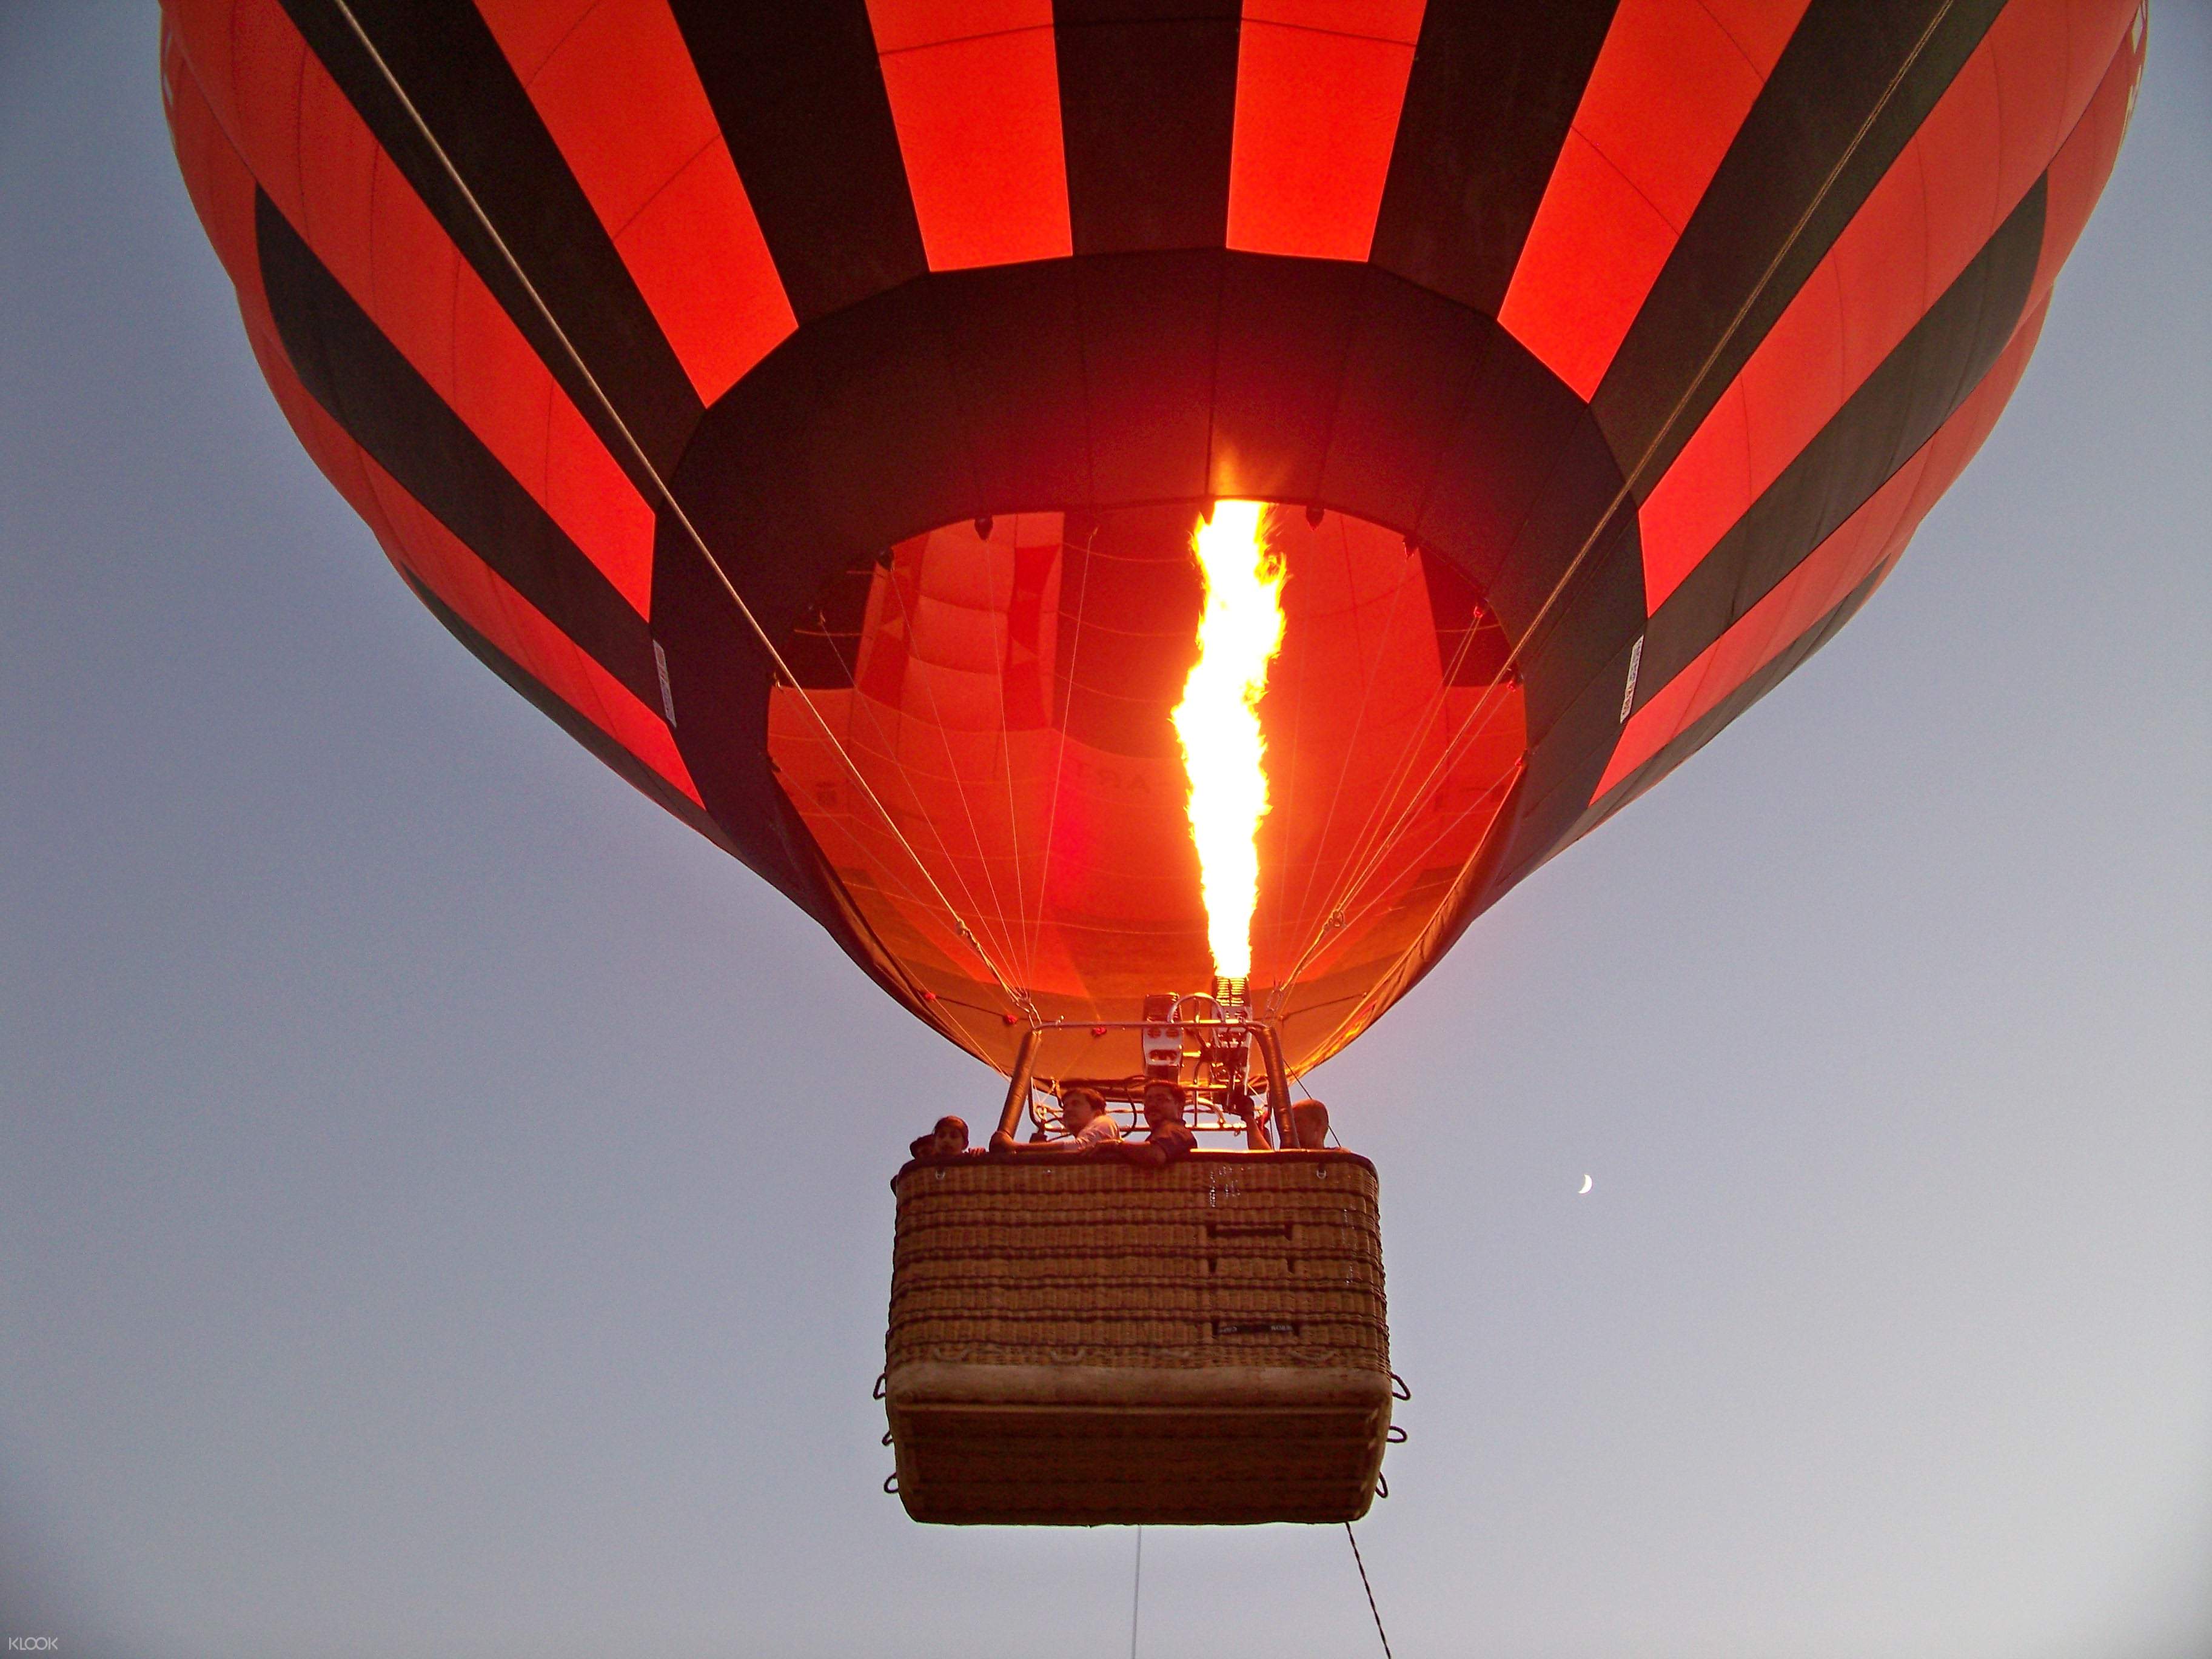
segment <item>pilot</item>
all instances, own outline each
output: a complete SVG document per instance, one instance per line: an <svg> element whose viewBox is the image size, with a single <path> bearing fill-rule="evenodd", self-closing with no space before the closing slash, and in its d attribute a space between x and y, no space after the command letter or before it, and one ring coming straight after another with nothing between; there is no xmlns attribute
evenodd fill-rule
<svg viewBox="0 0 2212 1659"><path fill-rule="evenodd" d="M1197 1148L1195 1134L1185 1120L1186 1103L1183 1089L1173 1080L1154 1079L1145 1086L1142 1108L1149 1131L1143 1146L1151 1155L1146 1161L1158 1165L1176 1159Z"/></svg>
<svg viewBox="0 0 2212 1659"><path fill-rule="evenodd" d="M1324 1150L1329 1133L1329 1116L1327 1106L1318 1100L1309 1098L1291 1103L1288 1112L1290 1133L1286 1144L1305 1150Z"/></svg>

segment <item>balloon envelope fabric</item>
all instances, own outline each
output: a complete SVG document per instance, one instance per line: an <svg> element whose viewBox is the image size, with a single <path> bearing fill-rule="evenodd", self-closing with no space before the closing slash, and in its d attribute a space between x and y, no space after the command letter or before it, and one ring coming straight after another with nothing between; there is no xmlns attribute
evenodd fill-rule
<svg viewBox="0 0 2212 1659"><path fill-rule="evenodd" d="M1215 499L1262 500L1285 579L1284 645L1261 705L1273 809L1261 825L1252 984L1301 1069L1356 1039L1513 883L1654 784L1820 647L1865 602L1999 415L2035 343L2052 283L2112 168L2143 62L2145 14L2132 0L1567 0L1543 6L1340 0L163 0L162 82L179 161L270 384L301 440L443 626L604 762L804 906L893 997L1001 1068L1034 1018L1132 1019L1144 994L1206 983L1206 925L1170 713L1196 649L1191 526Z"/></svg>

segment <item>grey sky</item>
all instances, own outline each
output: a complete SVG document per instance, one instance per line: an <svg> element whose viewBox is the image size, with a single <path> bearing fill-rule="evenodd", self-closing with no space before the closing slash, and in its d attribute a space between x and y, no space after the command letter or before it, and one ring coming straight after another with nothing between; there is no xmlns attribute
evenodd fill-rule
<svg viewBox="0 0 2212 1659"><path fill-rule="evenodd" d="M0 6L0 1636L58 1635L64 1654L135 1656L1116 1655L1127 1650L1132 1534L917 1529L881 1492L879 1369L894 1163L939 1110L988 1115L994 1080L897 1011L767 887L639 799L487 674L421 610L284 428L175 173L161 119L150 3L15 0ZM1316 1083L1382 1176L1396 1364L1416 1391L1363 1547L1400 1655L2194 1659L2212 1652L2212 710L2205 667L2212 594L2212 27L2197 6L2160 9L2136 126L2013 408L1881 594L1832 646L1663 787L1510 896L1423 988ZM1375 1650L1340 1532L1150 1534L1141 1652L1231 1659Z"/></svg>

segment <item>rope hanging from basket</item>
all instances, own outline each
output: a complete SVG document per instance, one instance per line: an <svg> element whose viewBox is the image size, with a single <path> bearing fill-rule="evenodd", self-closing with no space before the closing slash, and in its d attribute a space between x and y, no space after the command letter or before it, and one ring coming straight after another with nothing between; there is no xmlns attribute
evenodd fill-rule
<svg viewBox="0 0 2212 1659"><path fill-rule="evenodd" d="M1374 1597L1352 1525L1347 1522L1344 1525L1385 1658L1395 1659ZM1133 1589L1130 1654L1132 1659L1137 1659L1139 1625L1144 1528L1138 1526L1137 1532Z"/></svg>
<svg viewBox="0 0 2212 1659"><path fill-rule="evenodd" d="M1131 1659L1137 1659L1141 1590L1141 1579L1144 1529L1140 1524L1136 1529L1135 1571L1133 1575L1130 1651Z"/></svg>
<svg viewBox="0 0 2212 1659"><path fill-rule="evenodd" d="M1352 1524L1346 1521L1345 1529L1358 1570L1360 1579L1386 1659L1395 1659L1376 1606Z"/></svg>

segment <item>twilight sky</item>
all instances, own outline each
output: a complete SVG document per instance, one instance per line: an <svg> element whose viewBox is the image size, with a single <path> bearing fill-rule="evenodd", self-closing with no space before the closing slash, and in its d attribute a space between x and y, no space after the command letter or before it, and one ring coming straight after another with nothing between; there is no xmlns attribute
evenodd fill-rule
<svg viewBox="0 0 2212 1659"><path fill-rule="evenodd" d="M283 427L175 173L160 112L151 0L0 0L0 1637L58 1637L64 1656L1115 1656L1128 1650L1133 1533L916 1528L881 1491L879 1370L895 1164L941 1109L988 1117L996 1080L898 1011L768 887L635 794L478 666L418 605ZM1510 894L1413 996L1315 1084L1382 1172L1395 1364L1415 1389L1363 1548L1399 1654L1639 1659L2197 1659L2212 1650L2212 750L2206 637L2212 602L2212 16L2179 0L2159 7L2136 125L2011 410L1884 590L1839 639L1663 787ZM1272 1528L1148 1535L1139 1652L1237 1659L1376 1650L1341 1532Z"/></svg>

